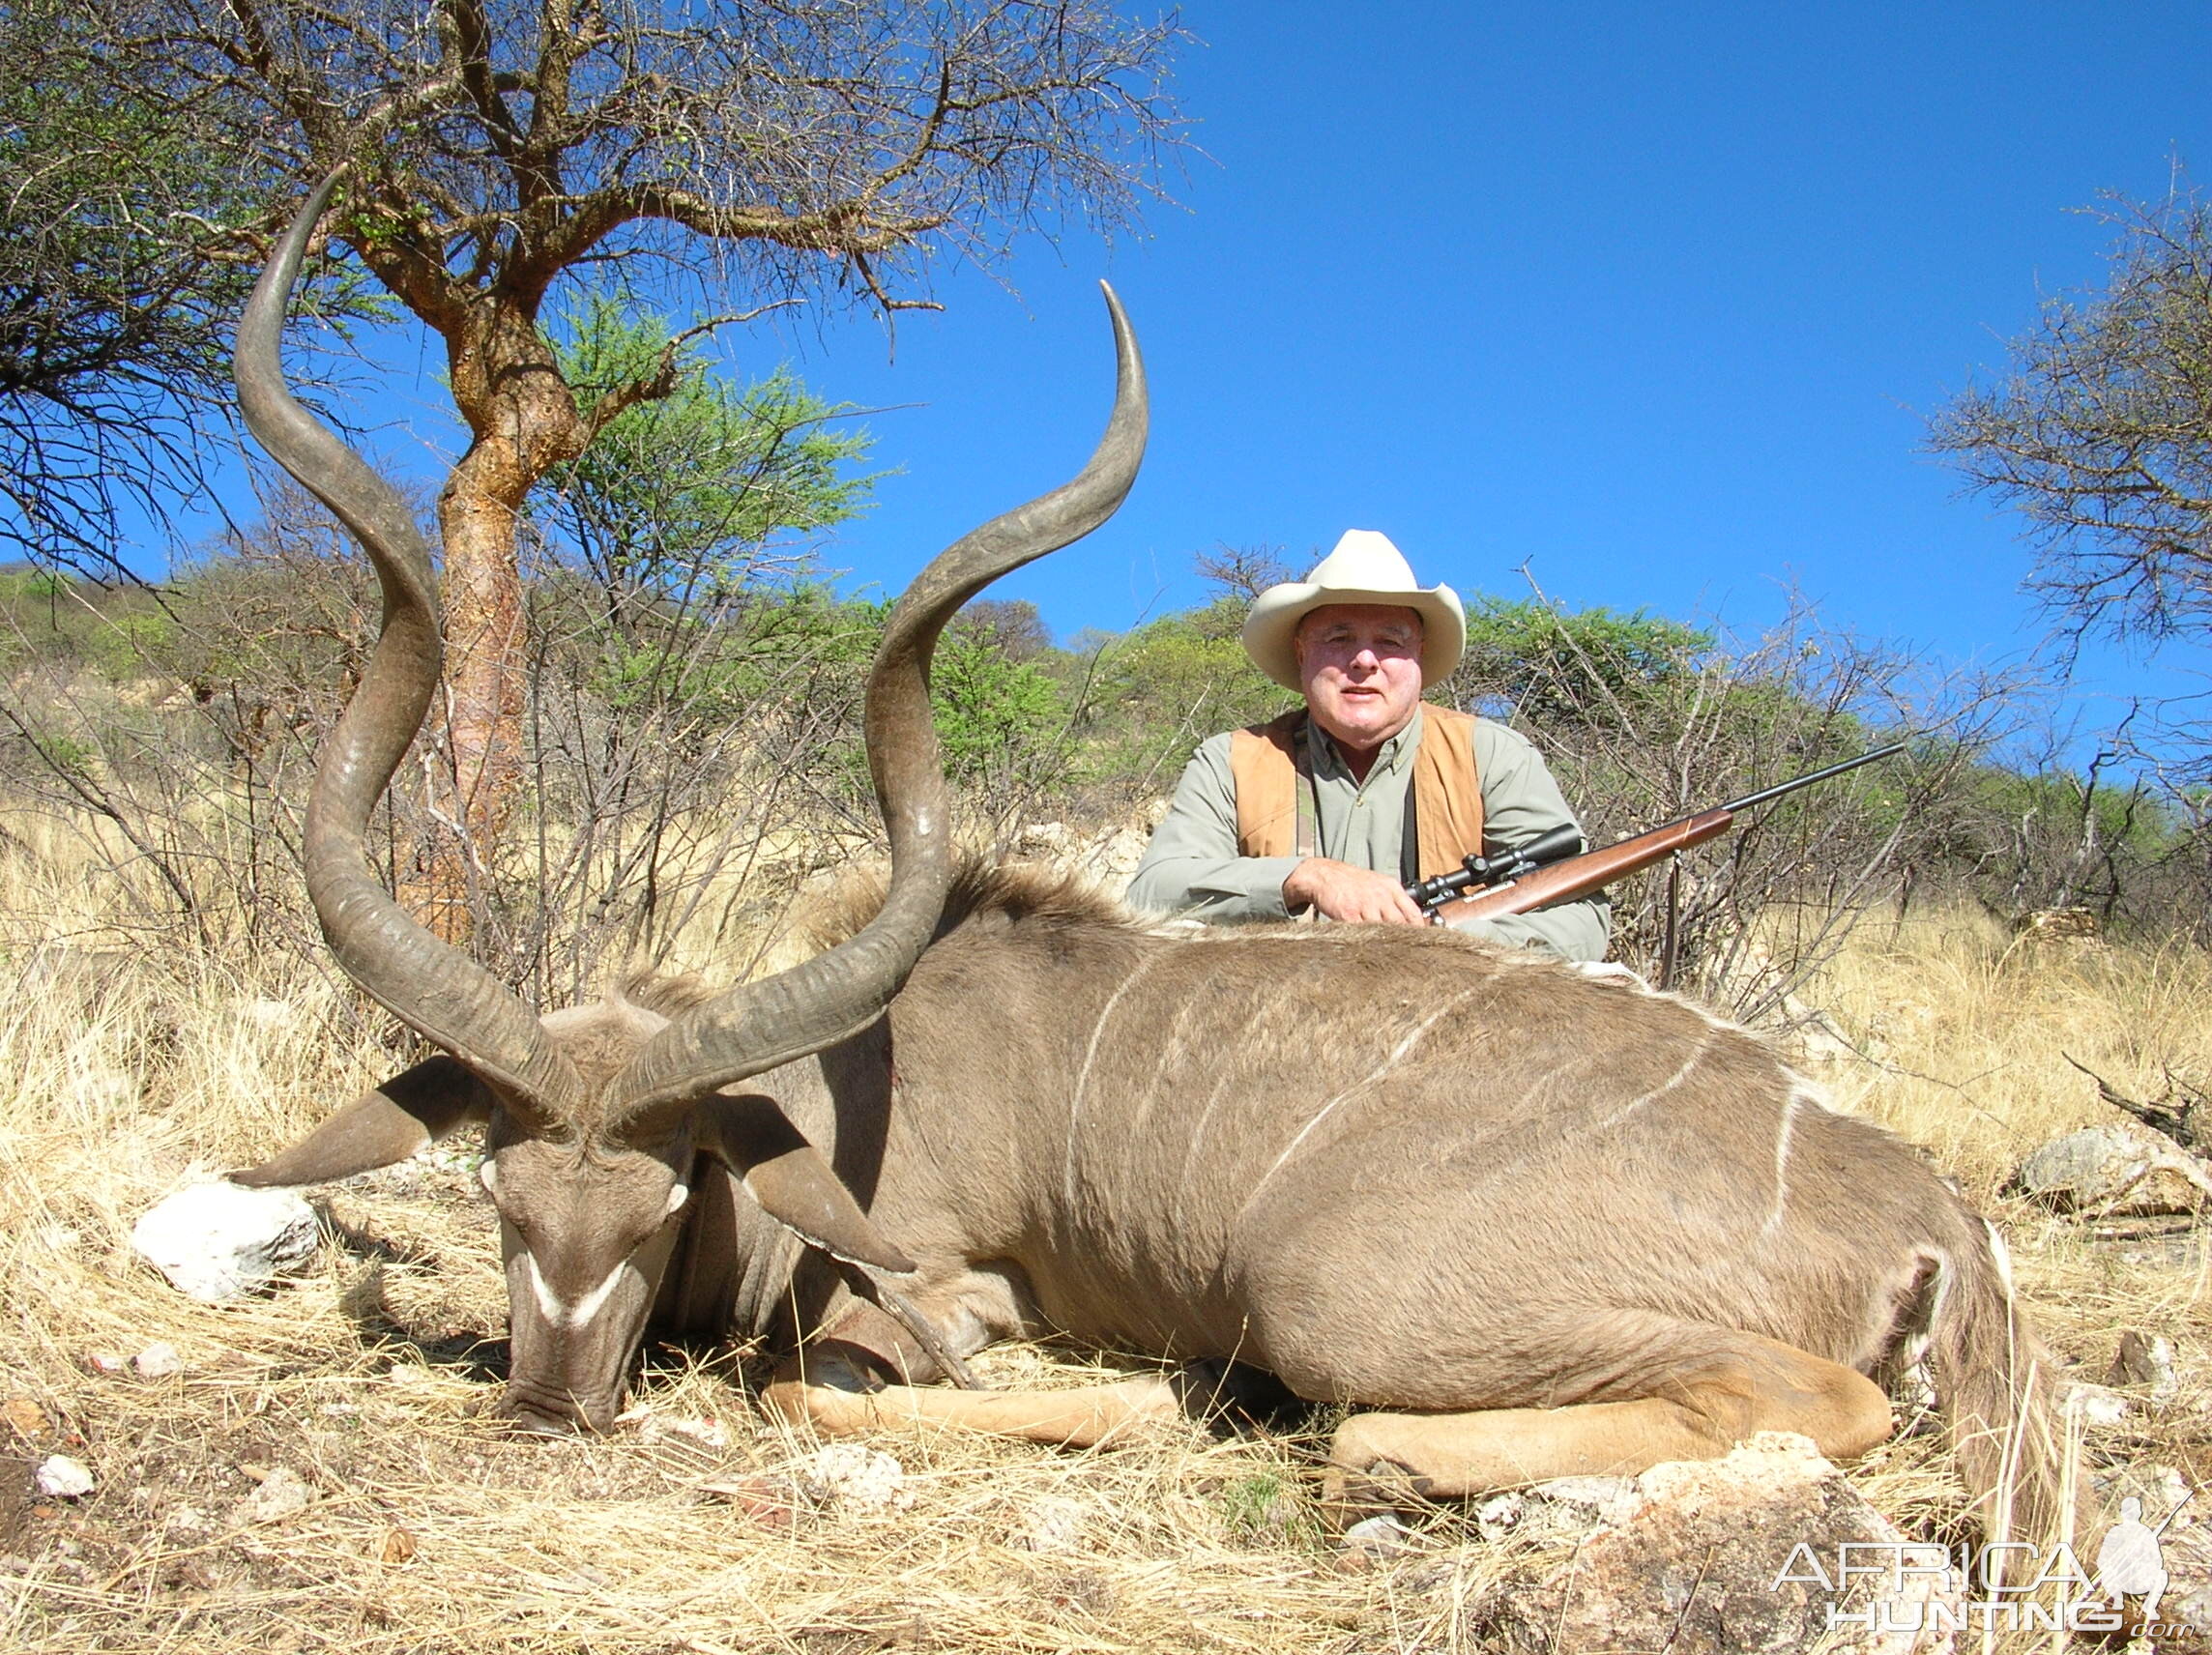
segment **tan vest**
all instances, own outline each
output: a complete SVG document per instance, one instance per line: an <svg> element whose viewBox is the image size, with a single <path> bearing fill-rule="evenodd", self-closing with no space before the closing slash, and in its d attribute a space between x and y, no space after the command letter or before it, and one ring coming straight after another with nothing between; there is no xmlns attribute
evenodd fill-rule
<svg viewBox="0 0 2212 1655"><path fill-rule="evenodd" d="M1458 869L1467 856L1479 854L1482 847L1482 806L1472 744L1474 717L1426 703L1421 709L1422 736L1414 763L1410 805L1416 831L1419 872L1425 878ZM1299 741L1307 711L1299 708L1269 722L1232 733L1230 766L1236 797L1238 855L1246 857L1283 857L1296 854Z"/></svg>

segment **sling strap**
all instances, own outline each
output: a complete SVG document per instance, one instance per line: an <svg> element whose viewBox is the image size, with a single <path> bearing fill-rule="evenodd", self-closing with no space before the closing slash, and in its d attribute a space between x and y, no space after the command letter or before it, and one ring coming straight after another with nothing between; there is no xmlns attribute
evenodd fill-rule
<svg viewBox="0 0 2212 1655"><path fill-rule="evenodd" d="M1306 711L1299 708L1267 722L1232 733L1230 766L1236 795L1238 855L1248 857L1314 856L1318 853L1318 820L1304 737ZM1482 808L1472 742L1475 720L1470 715L1431 704L1421 708L1422 734L1413 768L1409 822L1416 838L1419 875L1424 878L1457 869L1468 856L1481 853Z"/></svg>

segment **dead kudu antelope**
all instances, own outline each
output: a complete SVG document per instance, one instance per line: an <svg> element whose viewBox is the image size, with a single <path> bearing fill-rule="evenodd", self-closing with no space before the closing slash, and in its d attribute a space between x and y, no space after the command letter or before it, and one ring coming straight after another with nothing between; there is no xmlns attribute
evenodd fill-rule
<svg viewBox="0 0 2212 1655"><path fill-rule="evenodd" d="M375 563L387 602L382 642L321 764L305 834L308 885L333 950L363 988L445 1052L363 1097L244 1182L310 1183L390 1163L470 1119L487 1123L484 1180L501 1214L512 1331L507 1412L537 1430L606 1427L646 1332L763 1334L795 1348L769 1401L829 1432L928 1420L1076 1444L1180 1408L1187 1388L1159 1378L1040 1396L929 1385L991 1340L1058 1327L1087 1342L1266 1368L1303 1398L1358 1404L1331 1448L1338 1491L1409 1475L1439 1495L1715 1454L1761 1429L1802 1431L1835 1457L1862 1453L1891 1429L1882 1380L1924 1361L1948 1408L1962 1468L1993 1526L2051 1534L2064 1514L2047 1407L2048 1362L2014 1306L2000 1243L1913 1153L1875 1128L1829 1113L1758 1040L1688 1004L1434 930L1345 927L1164 933L1031 875L952 872L924 675L938 629L985 582L1103 522L1133 479L1145 437L1143 370L1118 307L1119 395L1104 442L1077 480L967 537L923 571L896 610L868 687L867 740L893 853L889 888L865 928L791 973L710 996L667 986L542 1018L412 922L368 872L364 825L422 720L439 671L438 619L426 552L402 503L293 402L279 376L281 309L327 187L302 212L265 275L239 337L238 376L248 422L265 447L348 523Z"/></svg>

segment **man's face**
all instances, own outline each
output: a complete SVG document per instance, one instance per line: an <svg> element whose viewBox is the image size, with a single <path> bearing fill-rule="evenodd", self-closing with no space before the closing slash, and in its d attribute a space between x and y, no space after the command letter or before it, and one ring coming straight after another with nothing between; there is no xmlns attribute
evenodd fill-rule
<svg viewBox="0 0 2212 1655"><path fill-rule="evenodd" d="M1421 663L1424 630L1418 613L1399 606L1346 604L1318 607L1303 619L1295 637L1301 683L1313 719L1342 747L1361 752L1374 749L1403 731L1415 715L1423 685Z"/></svg>

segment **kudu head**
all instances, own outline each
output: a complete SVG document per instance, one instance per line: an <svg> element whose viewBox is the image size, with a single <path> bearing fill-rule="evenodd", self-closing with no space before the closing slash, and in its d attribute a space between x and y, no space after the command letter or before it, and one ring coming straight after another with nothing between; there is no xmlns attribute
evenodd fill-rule
<svg viewBox="0 0 2212 1655"><path fill-rule="evenodd" d="M946 788L929 711L927 672L939 632L957 608L993 579L1091 531L1120 506L1142 459L1148 414L1141 361L1121 309L1107 290L1118 357L1118 392L1108 430L1085 470L1069 483L970 533L924 567L893 611L866 685L864 736L893 866L881 913L850 941L774 977L727 989L670 1016L621 1002L538 1015L484 971L417 924L375 879L365 849L366 822L427 713L441 669L440 612L428 549L399 495L290 396L278 359L283 313L310 235L337 181L335 175L309 195L273 254L240 325L234 368L246 422L266 450L344 523L371 558L384 596L380 640L319 762L302 837L308 891L334 956L364 990L443 1053L360 1098L276 1158L234 1176L260 1185L323 1181L388 1164L471 1120L486 1125L483 1181L501 1215L512 1353L505 1410L527 1429L604 1428L612 1420L689 1198L685 1183L698 1154L720 1157L765 1211L808 1242L846 1261L895 1273L914 1267L881 1234L773 1099L742 1083L855 1034L883 1012L929 941L951 876Z"/></svg>

